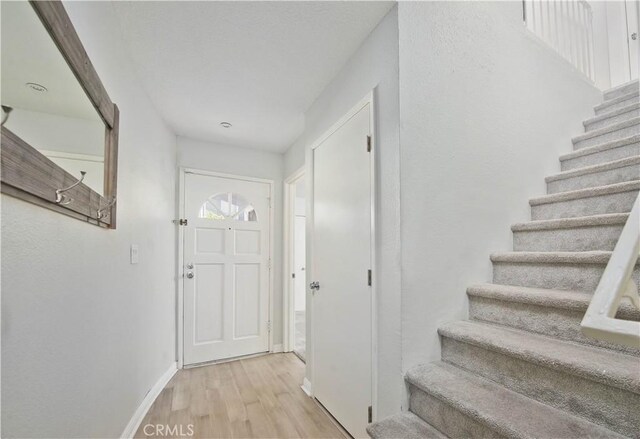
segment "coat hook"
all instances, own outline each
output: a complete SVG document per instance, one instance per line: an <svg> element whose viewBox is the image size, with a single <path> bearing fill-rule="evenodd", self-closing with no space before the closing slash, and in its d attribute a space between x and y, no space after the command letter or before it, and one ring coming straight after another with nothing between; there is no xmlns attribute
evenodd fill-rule
<svg viewBox="0 0 640 439"><path fill-rule="evenodd" d="M84 180L87 171L80 171L82 177L78 181L71 185L66 188L56 189L56 198L55 202L58 204L65 205L70 204L73 200L73 198L67 197L64 193L77 186Z"/></svg>
<svg viewBox="0 0 640 439"><path fill-rule="evenodd" d="M0 125L1 126L2 126L6 123L13 108L9 106L2 105L1 107L2 109L2 119Z"/></svg>
<svg viewBox="0 0 640 439"><path fill-rule="evenodd" d="M110 213L110 208L114 205L116 201L116 197L114 196L110 202L106 205L104 206L100 206L98 210L97 211L97 218L100 219L107 217Z"/></svg>

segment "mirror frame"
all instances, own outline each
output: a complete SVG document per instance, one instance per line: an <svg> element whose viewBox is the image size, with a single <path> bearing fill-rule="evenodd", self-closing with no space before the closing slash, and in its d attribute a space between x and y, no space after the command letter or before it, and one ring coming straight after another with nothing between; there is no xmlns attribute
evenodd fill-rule
<svg viewBox="0 0 640 439"><path fill-rule="evenodd" d="M80 176L70 174L4 126L1 130L0 168L1 192L9 195L104 228L116 229L118 139L119 127L119 110L109 97L78 36L60 0L39 1L29 0L29 2L96 110L105 124L104 167L104 196L99 194L82 182L64 193L74 201L64 205L56 203L56 190L69 187L78 181ZM97 214L102 208L102 215Z"/></svg>

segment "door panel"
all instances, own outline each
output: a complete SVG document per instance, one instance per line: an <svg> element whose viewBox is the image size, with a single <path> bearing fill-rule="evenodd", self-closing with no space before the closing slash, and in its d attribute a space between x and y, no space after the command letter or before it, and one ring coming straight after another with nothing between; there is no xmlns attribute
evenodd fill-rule
<svg viewBox="0 0 640 439"><path fill-rule="evenodd" d="M268 315L269 305L270 186L266 183L188 173L185 176L185 216L188 222L184 230L184 354L184 364L192 364L269 351Z"/></svg>
<svg viewBox="0 0 640 439"><path fill-rule="evenodd" d="M204 343L222 340L223 332L223 328L222 324L223 320L222 310L224 283L224 264L199 264L194 267L196 283L194 307L196 326L195 343Z"/></svg>
<svg viewBox="0 0 640 439"><path fill-rule="evenodd" d="M370 105L369 103L313 151L313 280L318 281L321 288L313 295L313 385L314 395L353 437L365 437L368 418L368 408L371 404L372 376L371 368L372 354L371 288L368 284L368 271L371 267L371 231L372 217L371 157L367 150L367 137L370 133Z"/></svg>

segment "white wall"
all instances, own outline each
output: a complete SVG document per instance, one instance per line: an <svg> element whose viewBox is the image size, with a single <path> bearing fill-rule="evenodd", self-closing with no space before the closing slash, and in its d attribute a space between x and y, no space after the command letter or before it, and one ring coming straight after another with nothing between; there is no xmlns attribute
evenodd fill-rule
<svg viewBox="0 0 640 439"><path fill-rule="evenodd" d="M283 223L282 219L283 211L283 158L282 154L211 143L178 136L177 140L178 148L178 166L244 176L274 180L274 201L273 205L274 213L274 259L273 264L274 282L273 301L274 317L272 323L273 336L275 345L281 345L283 325L282 282L282 267L283 235Z"/></svg>
<svg viewBox="0 0 640 439"><path fill-rule="evenodd" d="M466 286L491 280L490 252L511 250L510 224L530 219L528 199L545 193L544 177L559 171L558 155L571 151L571 137L582 132L581 121L593 114L591 108L601 100L601 93L523 26L521 2L400 2L399 7L401 149L402 275L402 356L404 370L418 363L439 359L440 351L437 329L442 322L467 318Z"/></svg>
<svg viewBox="0 0 640 439"><path fill-rule="evenodd" d="M118 437L147 392L175 361L175 227L171 222L175 213L175 175L176 159L175 138L157 114L130 68L130 60L124 57L111 4L99 2L65 2L65 6L110 96L121 108L120 131L117 230L105 230L6 196L2 195L2 437ZM139 244L140 264L129 265L129 250L132 243Z"/></svg>
<svg viewBox="0 0 640 439"><path fill-rule="evenodd" d="M400 253L398 99L398 43L397 10L394 6L340 72L325 89L305 114L305 131L285 154L285 175L289 176L303 165L308 148L326 131L376 86L377 149L378 211L376 215L377 225L377 265L379 269L377 294L378 312L378 379L377 383L378 401L377 414L379 419L399 411L402 397L400 318ZM307 377L312 379L312 348L307 340ZM310 334L311 320L307 314L307 334ZM311 295L307 291L307 303L311 301Z"/></svg>

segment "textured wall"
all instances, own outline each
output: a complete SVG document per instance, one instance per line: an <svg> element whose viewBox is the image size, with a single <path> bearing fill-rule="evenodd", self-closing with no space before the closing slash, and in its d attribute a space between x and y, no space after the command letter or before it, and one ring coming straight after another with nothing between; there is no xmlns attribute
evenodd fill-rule
<svg viewBox="0 0 640 439"><path fill-rule="evenodd" d="M581 121L592 113L592 106L598 102L600 93L566 62L527 31L523 24L521 2L400 2L399 7L401 150L402 274L402 302L403 368L439 358L439 343L436 329L441 322L466 318L467 312L465 289L470 283L491 280L490 252L511 250L510 224L529 220L528 198L545 193L544 177L559 171L558 155L571 151L570 137L582 131Z"/></svg>
<svg viewBox="0 0 640 439"><path fill-rule="evenodd" d="M117 230L105 230L6 196L2 196L2 437L119 437L146 393L175 360L175 226L171 223L175 210L175 174L176 160L175 137L166 127L143 92L123 53L110 3L66 2L65 6L111 98L120 107L120 132ZM135 266L128 263L131 243L139 244L140 263Z"/></svg>

